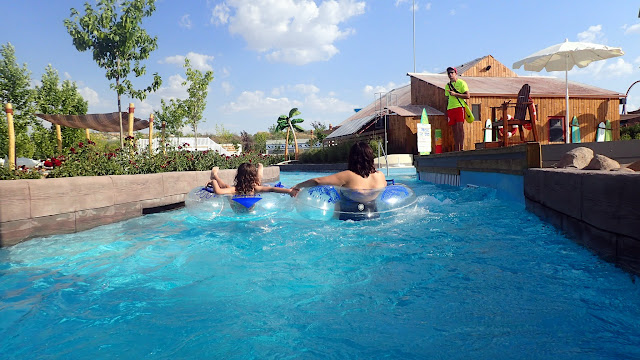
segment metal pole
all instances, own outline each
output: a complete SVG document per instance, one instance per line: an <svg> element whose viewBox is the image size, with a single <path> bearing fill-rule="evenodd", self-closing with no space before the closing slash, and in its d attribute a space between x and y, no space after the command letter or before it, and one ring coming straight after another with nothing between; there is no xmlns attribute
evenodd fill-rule
<svg viewBox="0 0 640 360"><path fill-rule="evenodd" d="M565 80L566 86L566 102L565 123L565 143L570 143L570 137L569 116L569 101L568 80L568 61L569 55L567 55L566 60Z"/></svg>
<svg viewBox="0 0 640 360"><path fill-rule="evenodd" d="M415 0L413 0L413 5L412 9L413 17L413 71L415 74L416 70L416 59L415 40Z"/></svg>

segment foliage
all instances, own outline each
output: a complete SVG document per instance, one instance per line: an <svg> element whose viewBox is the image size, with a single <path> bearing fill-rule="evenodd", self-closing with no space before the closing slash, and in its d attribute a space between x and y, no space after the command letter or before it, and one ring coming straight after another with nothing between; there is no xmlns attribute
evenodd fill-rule
<svg viewBox="0 0 640 360"><path fill-rule="evenodd" d="M253 136L254 144L252 150L258 153L265 154L266 152L266 142L268 138L269 134L270 133L264 132L258 132Z"/></svg>
<svg viewBox="0 0 640 360"><path fill-rule="evenodd" d="M248 132L244 131L243 130L240 134L241 142L243 150L244 151L256 151L252 148L254 147L254 142L253 138Z"/></svg>
<svg viewBox="0 0 640 360"><path fill-rule="evenodd" d="M322 143L323 143L323 141L327 136L328 135L323 132L327 130L327 126L323 123L316 121L317 122L312 122L311 125L314 130L314 134L315 142Z"/></svg>
<svg viewBox="0 0 640 360"><path fill-rule="evenodd" d="M216 133L210 136L214 141L220 144L237 144L241 143L241 139L238 135L233 133L229 130L225 128L223 124L216 124L215 127Z"/></svg>
<svg viewBox="0 0 640 360"><path fill-rule="evenodd" d="M640 123L637 123L636 125L623 127L620 130L621 136L621 140L625 140L640 139Z"/></svg>
<svg viewBox="0 0 640 360"><path fill-rule="evenodd" d="M286 139L285 143L288 144L289 142L289 131L293 132L294 141L295 147L295 159L297 160L299 156L299 151L296 138L295 131L300 132L305 131L297 124L303 122L303 119L293 119L293 117L302 113L296 108L292 108L289 113L289 115L281 115L278 119L276 125L275 132L281 132L286 128L287 132L286 135ZM289 159L288 158L288 146L285 146L285 158Z"/></svg>
<svg viewBox="0 0 640 360"><path fill-rule="evenodd" d="M146 66L141 65L141 61L147 59L152 51L157 48L157 37L151 37L141 26L143 19L152 15L155 10L155 0L97 0L97 9L93 9L89 3L85 3L85 14L81 16L75 8L71 9L71 19L65 19L64 24L73 40L73 44L80 53L91 49L94 61L102 68L106 70L106 79L115 80L115 84L111 83L111 88L117 92L118 104L118 112L121 112L121 95L126 94L136 99L144 100L149 92L156 91L162 83L160 76L154 72L152 83L146 88L139 90L135 89L128 77L132 72L138 78L146 73ZM121 142L122 146L123 129L121 120L120 126Z"/></svg>
<svg viewBox="0 0 640 360"><path fill-rule="evenodd" d="M65 80L60 87L58 72L49 63L42 77L41 82L41 86L36 87L36 109L37 113L52 114L77 115L86 114L88 107L88 102L84 100L77 90L76 82ZM35 145L35 151L34 156L38 158L44 158L52 156L57 153L56 146L57 142L56 137L55 126L48 130L39 123L32 130L32 138ZM65 127L61 127L62 139L62 147L70 147L84 139L85 135L84 129L78 129Z"/></svg>
<svg viewBox="0 0 640 360"><path fill-rule="evenodd" d="M203 112L206 107L206 98L208 94L208 88L209 84L213 79L213 71L207 71L203 73L199 70L192 68L188 59L185 59L186 74L187 78L182 84L184 86L189 85L187 91L189 98L181 102L183 107L187 122L191 127L194 132L194 136L197 140L197 124L201 121Z"/></svg>
<svg viewBox="0 0 640 360"><path fill-rule="evenodd" d="M205 171L217 166L223 169L236 169L242 162L257 163L262 163L266 166L275 164L283 160L283 156L266 156L251 152L246 152L239 156L225 156L213 151L197 151L193 152L186 150L181 146L176 149L168 149L166 155L158 152L151 155L144 149L139 149L134 145L106 153L97 151L96 144L91 141L87 143L78 143L76 147L69 148L67 153L56 158L48 159L45 165L51 166L48 177L96 176L107 175L138 174L145 174L176 171Z"/></svg>
<svg viewBox="0 0 640 360"><path fill-rule="evenodd" d="M36 170L28 169L25 170L21 169L15 170L11 170L6 167L0 166L0 180L6 180L29 179L39 179L43 177L43 174Z"/></svg>
<svg viewBox="0 0 640 360"><path fill-rule="evenodd" d="M10 42L0 48L0 103L2 106L0 120L0 156L5 157L8 153L8 138L7 119L4 109L5 103L11 103L14 111L14 128L16 136L16 155L20 157L31 157L34 150L30 140L27 134L29 127L37 121L33 115L34 111L34 104L35 92L31 87L31 74L26 65L18 66L15 54L15 49Z"/></svg>
<svg viewBox="0 0 640 360"><path fill-rule="evenodd" d="M161 101L161 109L155 112L154 128L162 132L164 124L165 137L169 137L171 135L178 137L182 135L181 129L184 125L184 112L179 100L171 99L167 104L163 98Z"/></svg>
<svg viewBox="0 0 640 360"><path fill-rule="evenodd" d="M302 153L299 159L301 163L334 163L347 162L349 152L353 144L358 141L368 141L368 142L372 149L375 157L377 157L378 151L378 139L374 138L357 138L350 141L347 141L334 146L330 146L319 149L312 149Z"/></svg>

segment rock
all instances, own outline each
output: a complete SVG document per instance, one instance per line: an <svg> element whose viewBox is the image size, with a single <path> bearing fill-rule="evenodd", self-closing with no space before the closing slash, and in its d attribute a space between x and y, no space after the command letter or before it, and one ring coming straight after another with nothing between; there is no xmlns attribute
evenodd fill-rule
<svg viewBox="0 0 640 360"><path fill-rule="evenodd" d="M624 167L619 167L621 168L611 169L611 171L619 172L634 173L635 173L635 171L631 169Z"/></svg>
<svg viewBox="0 0 640 360"><path fill-rule="evenodd" d="M620 168L620 164L616 161L605 156L596 154L586 167L582 168L585 170L609 170L616 169Z"/></svg>
<svg viewBox="0 0 640 360"><path fill-rule="evenodd" d="M637 161L627 166L627 168L632 170L638 172L640 171L640 160Z"/></svg>
<svg viewBox="0 0 640 360"><path fill-rule="evenodd" d="M578 147L569 151L563 155L559 161L555 166L557 168L573 168L582 169L590 163L594 156L593 150L586 147Z"/></svg>

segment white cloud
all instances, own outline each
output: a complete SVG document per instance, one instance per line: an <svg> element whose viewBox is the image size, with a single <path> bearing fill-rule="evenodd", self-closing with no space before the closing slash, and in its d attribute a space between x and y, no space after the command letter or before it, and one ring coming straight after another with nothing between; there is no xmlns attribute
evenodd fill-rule
<svg viewBox="0 0 640 360"><path fill-rule="evenodd" d="M577 34L578 40L582 42L599 43L604 42L604 35L602 32L602 25L589 26L588 30L581 32Z"/></svg>
<svg viewBox="0 0 640 360"><path fill-rule="evenodd" d="M329 95L328 97L321 97L314 93L308 96L304 100L304 108L312 112L319 112L323 114L332 113L340 113L352 111L355 106L339 99L334 96Z"/></svg>
<svg viewBox="0 0 640 360"><path fill-rule="evenodd" d="M84 88L79 88L78 91L83 98L87 101L89 106L91 107L95 106L99 106L101 102L98 93L94 90L88 87L82 87Z"/></svg>
<svg viewBox="0 0 640 360"><path fill-rule="evenodd" d="M621 58L617 58L615 62L606 66L606 70L607 76L618 76L629 75L633 73L633 68L634 68L632 64L627 62Z"/></svg>
<svg viewBox="0 0 640 360"><path fill-rule="evenodd" d="M303 84L297 84L292 87L293 89L294 90L303 94L314 94L319 92L320 90L315 85Z"/></svg>
<svg viewBox="0 0 640 360"><path fill-rule="evenodd" d="M321 2L309 0L228 0L224 3L216 5L212 14L212 23L220 25L228 24L230 33L241 35L247 43L249 48L262 54L270 61L301 65L317 61L326 61L339 52L333 43L354 33L351 29L342 29L338 26L350 18L365 13L365 2L353 0L325 0Z"/></svg>
<svg viewBox="0 0 640 360"><path fill-rule="evenodd" d="M431 4L430 2L426 4L424 8L428 11L431 10L432 2Z"/></svg>
<svg viewBox="0 0 640 360"><path fill-rule="evenodd" d="M456 11L455 9L451 9L449 12L449 13L451 16L455 16L456 15Z"/></svg>
<svg viewBox="0 0 640 360"><path fill-rule="evenodd" d="M394 82L390 82L386 85L378 85L374 86L370 85L366 85L363 90L363 94L373 100L374 96L378 93L386 93L393 89L397 88L398 87Z"/></svg>
<svg viewBox="0 0 640 360"><path fill-rule="evenodd" d="M625 35L630 34L640 34L640 22L639 24L635 24L628 27L627 28L625 24Z"/></svg>
<svg viewBox="0 0 640 360"><path fill-rule="evenodd" d="M186 14L182 16L179 21L179 26L184 28L191 29L192 27L192 23L190 19L190 15L188 14Z"/></svg>
<svg viewBox="0 0 640 360"><path fill-rule="evenodd" d="M64 72L63 75L65 78L65 79L70 80L72 78L70 74L68 72Z"/></svg>
<svg viewBox="0 0 640 360"><path fill-rule="evenodd" d="M243 91L234 102L232 102L222 107L223 111L227 113L250 112L279 114L285 109L287 110L295 107L299 107L303 104L299 101L292 101L285 97L280 98L276 98L265 96L264 92L260 91Z"/></svg>
<svg viewBox="0 0 640 360"><path fill-rule="evenodd" d="M183 86L182 84L186 79L179 75L180 74L176 74L169 77L168 86L162 87L155 92L155 95L162 99L184 99L188 97L187 86Z"/></svg>
<svg viewBox="0 0 640 360"><path fill-rule="evenodd" d="M396 0L395 6L397 7L402 4L407 2L410 0Z"/></svg>
<svg viewBox="0 0 640 360"><path fill-rule="evenodd" d="M175 64L180 66L184 66L185 57L189 59L193 68L197 70L206 71L214 70L213 69L209 62L214 60L214 56L195 53L196 52L189 52L186 56L180 55L169 56L164 59L160 61L160 63Z"/></svg>
<svg viewBox="0 0 640 360"><path fill-rule="evenodd" d="M640 56L638 57L634 60L634 63L638 64L639 62L640 64Z"/></svg>
<svg viewBox="0 0 640 360"><path fill-rule="evenodd" d="M217 25L222 25L227 24L229 19L230 13L230 8L224 3L220 3L222 4L217 4L212 11L211 23Z"/></svg>
<svg viewBox="0 0 640 360"><path fill-rule="evenodd" d="M221 86L226 95L228 95L232 92L233 88L231 84L228 82L225 81L221 83Z"/></svg>

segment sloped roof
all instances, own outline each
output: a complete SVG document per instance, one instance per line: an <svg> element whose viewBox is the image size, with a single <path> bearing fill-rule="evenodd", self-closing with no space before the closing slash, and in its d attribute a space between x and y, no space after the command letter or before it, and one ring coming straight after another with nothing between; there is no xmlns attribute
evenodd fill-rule
<svg viewBox="0 0 640 360"><path fill-rule="evenodd" d="M531 96L540 97L565 97L565 81L553 77L531 76L520 76L516 77L459 77L467 82L472 96L500 96L511 97L518 92L525 83L531 85ZM626 96L617 92L596 87L576 82L568 81L569 97L594 98L622 98ZM407 73L407 75L444 89L449 80L447 75L441 74Z"/></svg>
<svg viewBox="0 0 640 360"><path fill-rule="evenodd" d="M75 115L41 114L35 114L35 116L55 124L68 127L85 129L86 128L104 132L120 132L120 124L118 112L113 113L99 114ZM145 129L149 127L149 121L136 118L134 118L134 131ZM123 129L128 129L128 112L122 112Z"/></svg>
<svg viewBox="0 0 640 360"><path fill-rule="evenodd" d="M351 120L348 122L343 122L343 124L325 138L328 140L357 133L362 129L368 125L375 120L375 114L370 114L372 115L367 115L360 118Z"/></svg>
<svg viewBox="0 0 640 360"><path fill-rule="evenodd" d="M465 71L469 69L475 65L483 59L490 55L488 55L470 61L460 65L453 65L457 70L458 74L463 75ZM447 74L446 70L440 73L445 75Z"/></svg>
<svg viewBox="0 0 640 360"><path fill-rule="evenodd" d="M416 117L422 115L422 110L425 109L428 115L445 115L440 111L427 105L402 105L400 106L388 106L387 108L392 112L400 116L410 117L408 116Z"/></svg>

